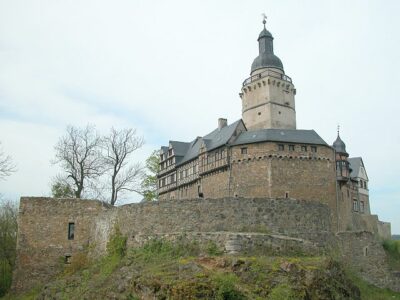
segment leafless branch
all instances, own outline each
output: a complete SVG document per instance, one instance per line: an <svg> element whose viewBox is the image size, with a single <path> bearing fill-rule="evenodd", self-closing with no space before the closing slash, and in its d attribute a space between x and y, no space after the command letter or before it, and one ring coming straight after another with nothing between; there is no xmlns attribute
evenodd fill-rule
<svg viewBox="0 0 400 300"><path fill-rule="evenodd" d="M139 186L143 171L143 167L139 164L129 165L129 159L132 153L141 147L144 143L143 138L136 135L136 129L128 129L116 130L115 128L111 128L109 135L104 138L103 142L104 156L104 164L111 179L111 193L110 202L113 206L118 198L118 194L123 191L134 191L139 190Z"/></svg>
<svg viewBox="0 0 400 300"><path fill-rule="evenodd" d="M1 141L0 143L0 180L2 180L9 176L14 172L16 171L16 166L13 162L11 156L5 154L1 146Z"/></svg>

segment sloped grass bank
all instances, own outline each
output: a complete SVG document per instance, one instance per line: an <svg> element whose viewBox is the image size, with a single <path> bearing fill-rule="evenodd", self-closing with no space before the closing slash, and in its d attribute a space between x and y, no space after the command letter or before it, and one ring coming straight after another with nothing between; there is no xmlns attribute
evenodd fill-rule
<svg viewBox="0 0 400 300"><path fill-rule="evenodd" d="M126 239L117 231L108 246L108 255L98 261L90 263L83 257L66 268L65 272L52 282L28 295L24 298L7 298L11 299L174 299L219 299L223 300L254 299L355 299L400 299L400 295L387 290L379 289L366 283L351 273L345 271L341 265L328 257L310 257L228 256L222 255L212 243L201 247L196 243L182 239L175 243L159 240L152 240L142 247L134 249L126 249Z"/></svg>

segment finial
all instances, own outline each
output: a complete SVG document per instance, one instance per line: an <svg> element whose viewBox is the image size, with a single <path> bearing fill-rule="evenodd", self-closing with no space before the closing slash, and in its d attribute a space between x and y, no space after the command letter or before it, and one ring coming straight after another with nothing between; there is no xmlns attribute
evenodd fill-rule
<svg viewBox="0 0 400 300"><path fill-rule="evenodd" d="M262 13L263 20L262 22L264 25L264 29L265 27L267 17L265 13Z"/></svg>
<svg viewBox="0 0 400 300"><path fill-rule="evenodd" d="M338 123L337 128L337 133L339 137L340 126Z"/></svg>

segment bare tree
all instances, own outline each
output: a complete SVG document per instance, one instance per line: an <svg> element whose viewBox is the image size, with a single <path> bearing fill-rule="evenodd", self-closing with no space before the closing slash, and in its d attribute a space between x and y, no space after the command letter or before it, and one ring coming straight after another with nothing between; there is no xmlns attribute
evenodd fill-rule
<svg viewBox="0 0 400 300"><path fill-rule="evenodd" d="M129 164L129 158L133 152L141 147L144 142L143 138L136 135L136 130L132 129L126 129L118 130L111 128L109 135L103 139L104 155L104 163L110 175L111 181L111 195L110 202L113 206L117 202L119 193L124 192L140 192L140 183L142 179L143 169L142 165L138 163L133 164Z"/></svg>
<svg viewBox="0 0 400 300"><path fill-rule="evenodd" d="M0 144L0 180L4 179L5 177L9 176L14 172L16 171L16 166L13 162L11 156L5 154L1 146L1 141Z"/></svg>
<svg viewBox="0 0 400 300"><path fill-rule="evenodd" d="M86 188L90 180L94 180L103 174L104 171L100 145L102 141L94 126L88 124L84 129L68 126L66 130L68 132L62 137L61 137L55 147L55 158L52 162L55 164L60 164L61 166L67 174L66 178L72 181L76 198L81 198L83 190Z"/></svg>

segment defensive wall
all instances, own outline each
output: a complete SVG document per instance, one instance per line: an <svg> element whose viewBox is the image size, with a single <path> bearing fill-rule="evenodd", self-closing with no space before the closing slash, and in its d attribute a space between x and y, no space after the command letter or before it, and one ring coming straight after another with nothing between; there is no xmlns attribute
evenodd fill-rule
<svg viewBox="0 0 400 300"><path fill-rule="evenodd" d="M117 227L127 239L128 247L140 246L150 239L159 238L174 240L181 238L196 241L202 246L212 241L221 251L230 254L242 253L265 254L294 254L319 255L333 253L341 253L339 239L331 225L331 213L328 206L318 202L292 199L279 199L257 198L253 199L237 198L178 200L169 200L145 203L131 204L118 207L113 207L96 200L37 198L23 197L20 202L16 268L14 273L13 290L23 291L44 283L63 269L65 264L72 261L82 253L93 260L105 254L107 242ZM360 249L376 242L374 236L371 235L360 241ZM361 249L358 253L346 250L346 257L352 263L351 255L361 256L365 253ZM74 224L74 237L70 239L68 229L70 224ZM371 251L364 259L368 260L375 252Z"/></svg>

